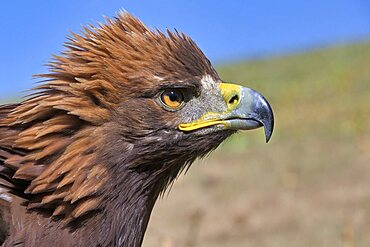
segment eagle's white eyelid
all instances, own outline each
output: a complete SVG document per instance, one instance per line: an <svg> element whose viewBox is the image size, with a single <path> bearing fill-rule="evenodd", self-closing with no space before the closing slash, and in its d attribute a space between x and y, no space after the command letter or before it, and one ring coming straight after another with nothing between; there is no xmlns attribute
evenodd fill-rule
<svg viewBox="0 0 370 247"><path fill-rule="evenodd" d="M209 90L215 87L216 83L212 77L208 74L207 74L203 76L201 80L202 86L205 88L203 89Z"/></svg>

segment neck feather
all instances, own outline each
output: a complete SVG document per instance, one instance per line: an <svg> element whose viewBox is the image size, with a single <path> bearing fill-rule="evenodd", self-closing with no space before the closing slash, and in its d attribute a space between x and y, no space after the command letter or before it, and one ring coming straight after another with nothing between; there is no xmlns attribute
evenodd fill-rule
<svg viewBox="0 0 370 247"><path fill-rule="evenodd" d="M153 179L153 175L148 172L140 172L128 170L113 174L112 181L116 181L107 185L105 193L107 196L105 200L105 206L99 217L86 225L90 232L81 232L83 236L87 237L95 242L99 242L101 246L139 247L141 246L154 205L158 197L165 188L176 176L172 176L164 173ZM178 168L176 173L180 172L181 168L183 164L174 166ZM169 177L174 177L171 181L167 181ZM85 241L90 242L90 240Z"/></svg>

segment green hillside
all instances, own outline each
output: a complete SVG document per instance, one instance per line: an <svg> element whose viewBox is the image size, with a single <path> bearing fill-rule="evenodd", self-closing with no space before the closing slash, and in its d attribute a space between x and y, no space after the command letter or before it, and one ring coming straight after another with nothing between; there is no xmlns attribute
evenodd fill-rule
<svg viewBox="0 0 370 247"><path fill-rule="evenodd" d="M262 130L237 134L207 159L192 167L187 175L179 180L168 197L157 205L149 227L149 232L144 246L179 246L183 247L208 246L216 247L227 246L277 246L281 247L298 246L370 246L370 75L370 43L366 43L324 49L302 54L285 56L220 66L218 70L223 80L244 84L263 93L273 106L276 119L276 128L270 144L265 144Z"/></svg>
<svg viewBox="0 0 370 247"><path fill-rule="evenodd" d="M369 135L370 91L370 43L331 48L303 54L224 66L217 69L224 80L239 82L263 92L270 101L276 113L276 135L273 141L281 141L280 138L305 138L314 136L330 138L354 138L361 135Z"/></svg>

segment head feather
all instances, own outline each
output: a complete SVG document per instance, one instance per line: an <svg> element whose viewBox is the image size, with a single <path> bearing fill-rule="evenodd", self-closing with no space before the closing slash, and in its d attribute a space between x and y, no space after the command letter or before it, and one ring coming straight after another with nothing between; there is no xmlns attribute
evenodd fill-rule
<svg viewBox="0 0 370 247"><path fill-rule="evenodd" d="M193 80L207 74L218 76L209 61L191 39L183 33L167 31L167 35L157 30L150 30L140 20L125 12L121 12L116 18L96 27L85 28L81 35L73 33L65 45L66 50L54 58L49 64L50 73L39 75L44 81L35 88L32 95L14 108L3 107L0 114L7 117L0 119L0 131L1 157L3 173L8 175L8 179L2 179L1 183L19 194L25 193L24 197L29 198L28 209L41 208L49 209L53 215L62 215L69 221L97 209L101 200L99 190L108 175L107 168L99 163L94 150L103 143L95 136L103 136L101 126L110 121L114 109L127 98L137 96L165 82ZM21 187L16 184L18 180L25 180ZM6 150L7 145L13 150Z"/></svg>

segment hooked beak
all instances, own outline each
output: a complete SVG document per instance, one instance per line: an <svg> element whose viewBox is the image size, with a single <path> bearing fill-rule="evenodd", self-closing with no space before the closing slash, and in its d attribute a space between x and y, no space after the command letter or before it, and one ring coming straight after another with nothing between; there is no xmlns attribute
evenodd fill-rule
<svg viewBox="0 0 370 247"><path fill-rule="evenodd" d="M204 114L201 118L190 123L184 123L179 125L179 129L183 131L190 131L216 125L221 127L222 129L247 130L255 129L263 126L265 131L266 142L270 141L274 126L274 118L272 108L264 97L253 89L243 87L239 85L227 83L220 83L219 86L221 93L226 103L228 110L222 113L211 112Z"/></svg>

